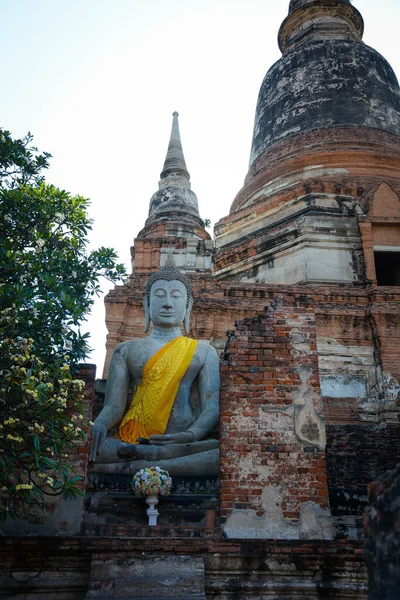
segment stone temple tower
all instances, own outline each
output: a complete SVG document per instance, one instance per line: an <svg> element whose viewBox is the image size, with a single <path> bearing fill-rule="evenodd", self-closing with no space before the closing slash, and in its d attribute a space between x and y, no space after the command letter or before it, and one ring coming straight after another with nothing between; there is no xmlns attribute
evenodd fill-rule
<svg viewBox="0 0 400 600"><path fill-rule="evenodd" d="M159 183L159 190L154 193L150 201L149 214L144 227L138 235L131 250L133 272L156 270L164 264L169 250L174 244L175 238L180 238L180 246L174 250L175 262L180 269L190 271L210 271L211 265L212 242L209 235L204 228L204 223L200 217L197 196L191 189L190 176L187 169L181 143L178 119L178 113L174 111L171 135L165 160Z"/></svg>
<svg viewBox="0 0 400 600"><path fill-rule="evenodd" d="M256 111L249 169L244 185L232 203L230 214L217 224L215 275L220 278L252 282L293 284L298 283L363 285L368 282L381 285L400 285L400 232L398 219L400 211L400 93L396 77L387 61L377 52L362 42L363 20L357 9L347 0L291 0L287 17L279 29L278 42L283 55L269 70L261 86Z"/></svg>

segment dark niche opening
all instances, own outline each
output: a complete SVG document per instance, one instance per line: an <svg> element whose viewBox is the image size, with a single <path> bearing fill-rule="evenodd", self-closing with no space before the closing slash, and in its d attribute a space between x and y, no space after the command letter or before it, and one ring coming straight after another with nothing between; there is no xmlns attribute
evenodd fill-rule
<svg viewBox="0 0 400 600"><path fill-rule="evenodd" d="M378 286L400 286L400 252L388 251L390 252L380 252L376 251L374 253L377 282Z"/></svg>

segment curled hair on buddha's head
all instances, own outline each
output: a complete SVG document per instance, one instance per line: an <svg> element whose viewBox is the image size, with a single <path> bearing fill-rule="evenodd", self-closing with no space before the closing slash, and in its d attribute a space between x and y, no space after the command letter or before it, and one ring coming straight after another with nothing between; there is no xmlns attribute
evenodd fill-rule
<svg viewBox="0 0 400 600"><path fill-rule="evenodd" d="M150 295L152 286L155 282L160 280L173 281L179 281L184 284L187 292L186 307L186 314L183 322L185 331L188 334L189 326L189 317L193 302L192 287L190 280L182 273L177 269L171 253L170 252L164 266L150 276L146 284L146 291L144 299L144 305L146 321L145 324L145 334L148 330L150 325L150 313L149 309L150 303Z"/></svg>

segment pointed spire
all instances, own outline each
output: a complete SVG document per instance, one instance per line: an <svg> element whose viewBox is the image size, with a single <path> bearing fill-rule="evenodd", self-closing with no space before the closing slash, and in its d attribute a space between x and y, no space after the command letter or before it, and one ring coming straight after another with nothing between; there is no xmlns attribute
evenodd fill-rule
<svg viewBox="0 0 400 600"><path fill-rule="evenodd" d="M174 174L178 174L185 177L189 182L190 176L186 166L185 159L183 153L180 135L178 118L179 114L175 111L173 114L173 120L171 134L167 153L162 172L159 178L164 179L170 175Z"/></svg>

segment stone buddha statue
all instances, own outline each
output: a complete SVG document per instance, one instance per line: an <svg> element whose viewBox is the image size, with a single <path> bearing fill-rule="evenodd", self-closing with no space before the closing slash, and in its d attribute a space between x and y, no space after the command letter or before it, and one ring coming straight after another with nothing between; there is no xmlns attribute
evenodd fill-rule
<svg viewBox="0 0 400 600"><path fill-rule="evenodd" d="M219 361L215 350L208 342L193 340L181 334L181 323L188 334L189 317L193 301L190 281L168 260L165 266L150 276L147 282L144 303L146 321L145 328L147 334L152 322L152 331L147 337L117 344L112 356L106 390L104 407L93 423L90 461L95 462L90 469L97 472L120 473L134 473L141 468L157 465L175 475L218 475L218 440L209 437L219 420ZM134 396L125 415L129 385L132 378L135 387ZM108 431L118 425L116 437L108 437Z"/></svg>

